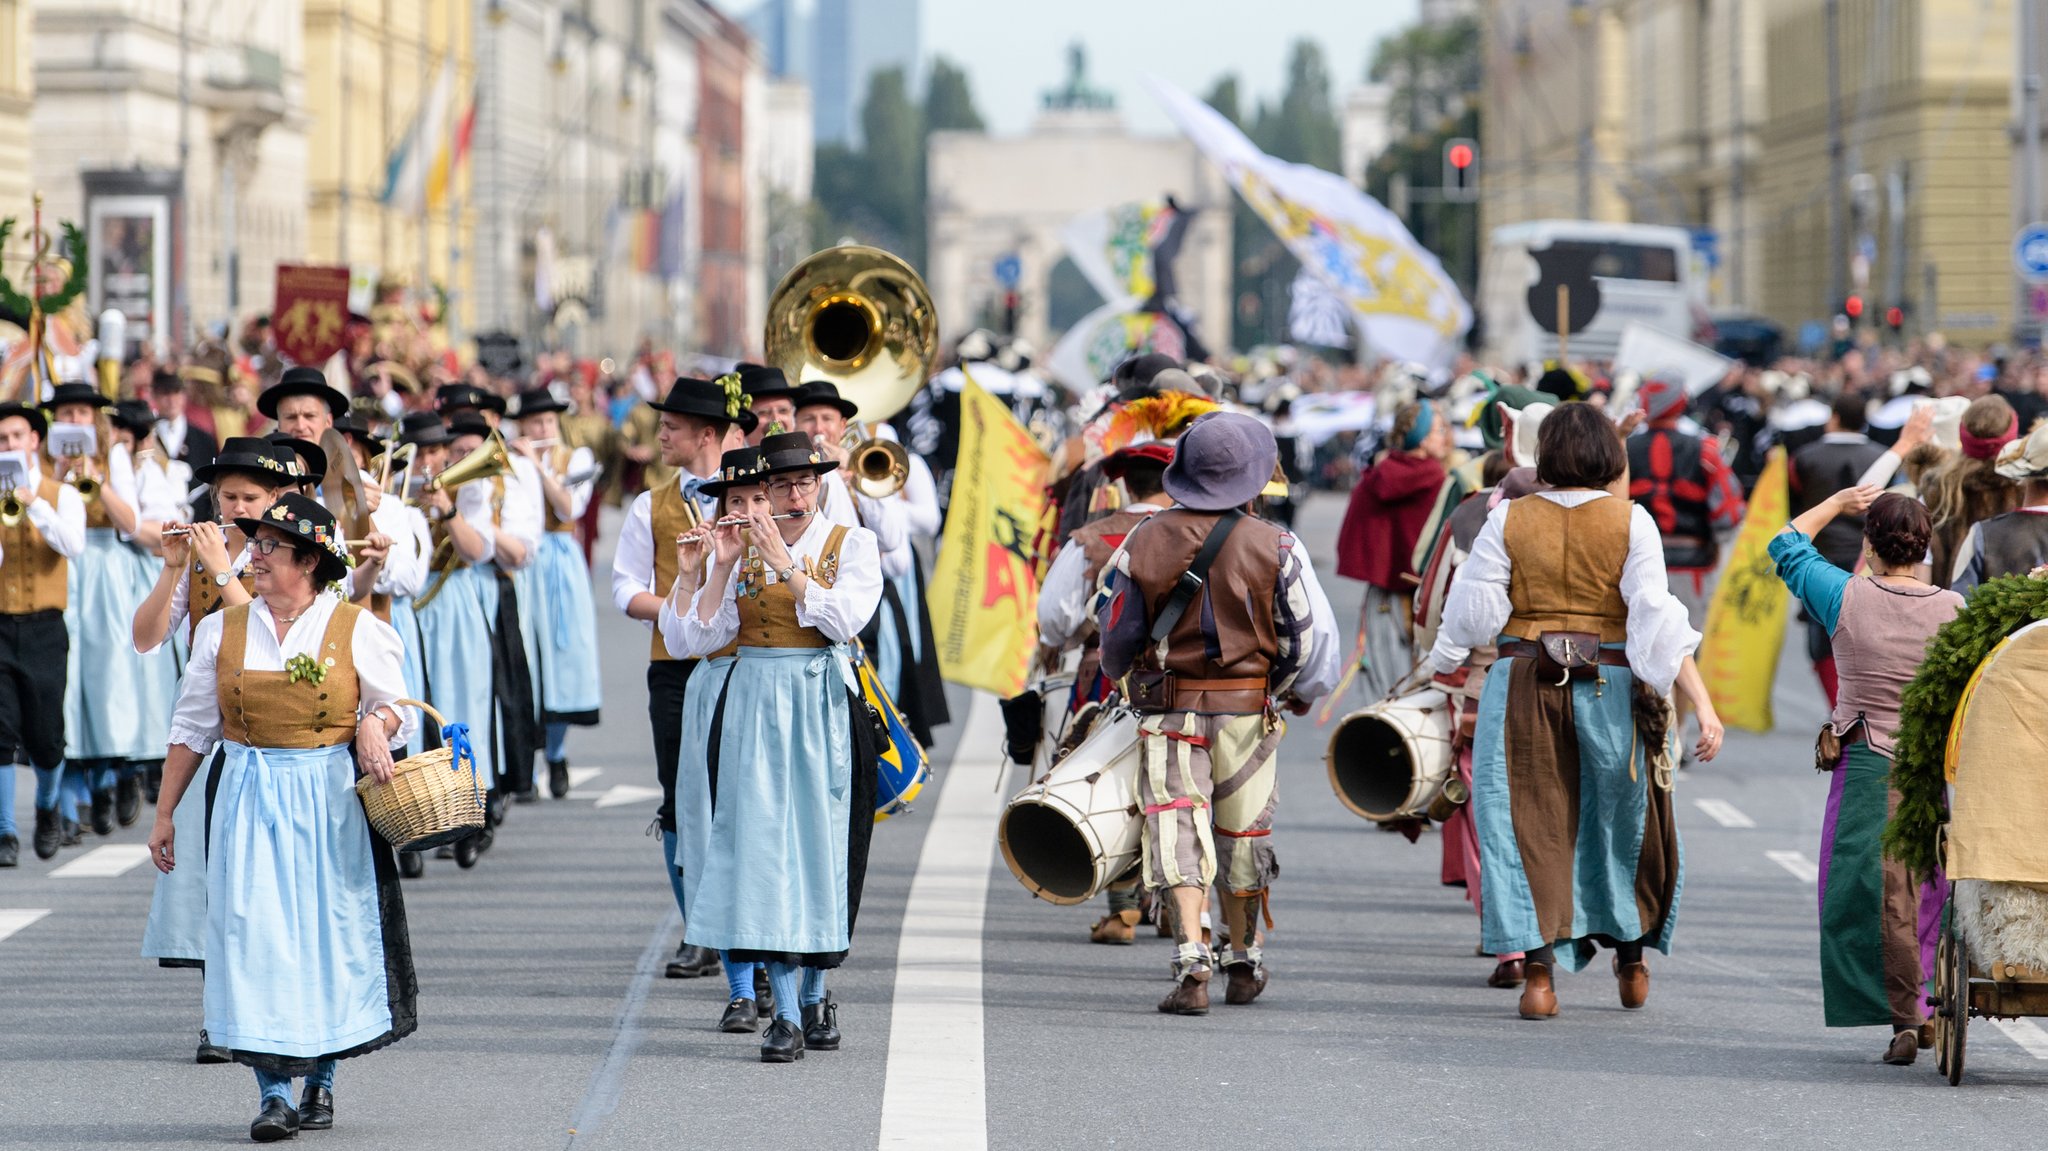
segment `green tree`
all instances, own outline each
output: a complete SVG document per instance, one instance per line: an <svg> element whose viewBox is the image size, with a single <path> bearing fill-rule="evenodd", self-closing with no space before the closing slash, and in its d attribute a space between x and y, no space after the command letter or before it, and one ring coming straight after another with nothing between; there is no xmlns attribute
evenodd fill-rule
<svg viewBox="0 0 2048 1151"><path fill-rule="evenodd" d="M926 255L925 209L928 143L931 132L938 130L984 130L965 71L942 57L933 60L922 106L912 101L904 72L899 68L879 70L870 77L862 111L863 144L857 151L842 144L820 143L814 155L812 241L821 248L849 236L888 249L921 267Z"/></svg>
<svg viewBox="0 0 2048 1151"><path fill-rule="evenodd" d="M967 74L945 57L935 57L931 64L924 104L924 129L926 133L945 130L984 131L986 126L974 105Z"/></svg>
<svg viewBox="0 0 2048 1151"><path fill-rule="evenodd" d="M1474 103L1480 87L1483 56L1482 31L1477 19L1463 18L1441 25L1417 24L1377 41L1367 72L1367 79L1392 86L1389 120L1407 135L1432 132Z"/></svg>
<svg viewBox="0 0 2048 1151"><path fill-rule="evenodd" d="M1277 157L1335 172L1341 169L1341 133L1332 100L1330 75L1320 46L1308 39L1295 43L1289 60L1287 86L1277 107L1262 103L1250 136L1263 150Z"/></svg>

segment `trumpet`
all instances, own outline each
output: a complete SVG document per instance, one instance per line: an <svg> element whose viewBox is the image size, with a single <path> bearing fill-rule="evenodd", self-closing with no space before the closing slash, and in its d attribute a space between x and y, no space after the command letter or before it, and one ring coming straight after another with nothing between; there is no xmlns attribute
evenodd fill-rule
<svg viewBox="0 0 2048 1151"><path fill-rule="evenodd" d="M80 474L78 467L74 464L68 471L62 482L76 490L83 501L89 504L97 500L103 483L93 476Z"/></svg>
<svg viewBox="0 0 2048 1151"><path fill-rule="evenodd" d="M905 484L909 473L908 451L898 442L874 436L866 426L850 423L842 441L847 453L848 483L859 493L872 499L884 499L899 493Z"/></svg>
<svg viewBox="0 0 2048 1151"><path fill-rule="evenodd" d="M13 490L8 490L4 497L0 497L0 527L12 528L18 526L26 516L26 507Z"/></svg>

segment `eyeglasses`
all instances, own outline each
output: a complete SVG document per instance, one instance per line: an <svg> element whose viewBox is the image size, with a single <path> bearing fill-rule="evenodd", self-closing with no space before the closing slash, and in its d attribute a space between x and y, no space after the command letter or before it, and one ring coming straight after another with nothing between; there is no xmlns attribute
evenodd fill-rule
<svg viewBox="0 0 2048 1151"><path fill-rule="evenodd" d="M267 557L273 554L278 548L288 546L288 541L274 537L261 537L249 540L249 546L259 554Z"/></svg>
<svg viewBox="0 0 2048 1151"><path fill-rule="evenodd" d="M814 476L808 476L793 480L774 480L765 485L772 496L786 498L796 493L807 495L817 490L820 481Z"/></svg>

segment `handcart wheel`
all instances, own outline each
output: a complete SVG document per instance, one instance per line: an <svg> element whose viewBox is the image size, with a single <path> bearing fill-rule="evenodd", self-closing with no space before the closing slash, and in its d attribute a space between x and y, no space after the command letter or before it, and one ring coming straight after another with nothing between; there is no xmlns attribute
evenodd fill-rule
<svg viewBox="0 0 2048 1151"><path fill-rule="evenodd" d="M1951 945L1948 927L1945 923L1938 940L1933 976L1933 1003L1932 1018L1935 1040L1935 1052L1938 1072L1945 1077L1949 1074L1950 1046L1953 1025L1949 1022L1955 999L1950 970L1950 955Z"/></svg>
<svg viewBox="0 0 2048 1151"><path fill-rule="evenodd" d="M1950 942L1949 982L1951 989L1946 1069L1948 1081L1952 1086L1960 1084L1964 1068L1967 1026L1970 1010L1970 970L1967 944L1955 933L1952 922L1944 931Z"/></svg>

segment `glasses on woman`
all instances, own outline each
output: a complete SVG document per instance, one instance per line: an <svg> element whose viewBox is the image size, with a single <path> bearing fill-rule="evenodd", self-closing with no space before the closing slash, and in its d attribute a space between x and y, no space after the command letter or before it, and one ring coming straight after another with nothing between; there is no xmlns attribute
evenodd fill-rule
<svg viewBox="0 0 2048 1151"><path fill-rule="evenodd" d="M256 553L267 557L271 555L279 548L288 546L287 541L274 537L261 537L249 540L249 546L254 549Z"/></svg>
<svg viewBox="0 0 2048 1151"><path fill-rule="evenodd" d="M771 496L786 498L798 493L807 495L817 490L819 482L816 476L807 476L792 480L773 480L766 485Z"/></svg>

